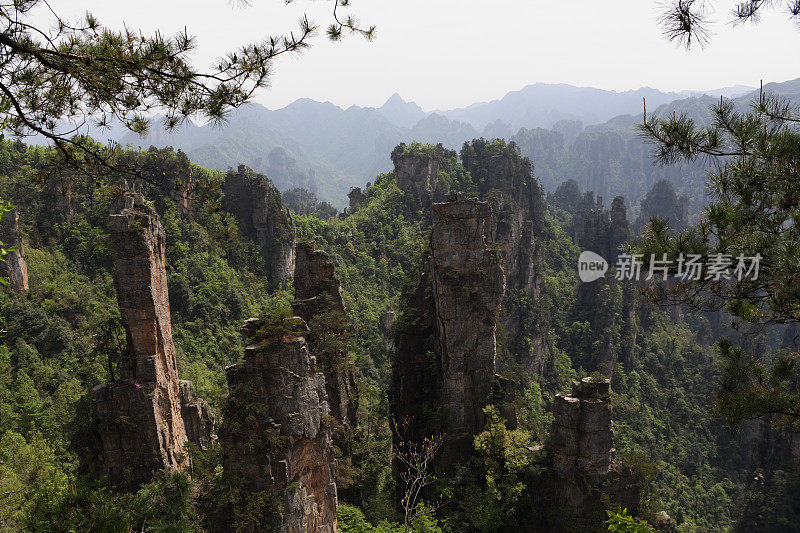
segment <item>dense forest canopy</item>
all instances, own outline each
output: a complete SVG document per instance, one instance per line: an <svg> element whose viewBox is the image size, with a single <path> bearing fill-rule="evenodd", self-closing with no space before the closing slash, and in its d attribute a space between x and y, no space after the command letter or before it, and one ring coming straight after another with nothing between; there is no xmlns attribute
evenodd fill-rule
<svg viewBox="0 0 800 533"><path fill-rule="evenodd" d="M55 30L45 33L27 18L40 0L0 4L0 115L7 137L0 140L0 529L12 531L286 531L290 532L623 531L793 531L800 519L798 352L798 137L795 81L717 103L706 116L703 97L667 101L655 112L615 117L599 127L561 116L545 129L485 120L483 138L468 121L509 112L502 102L432 115L395 97L379 110L304 102L274 113L244 105L267 84L275 57L305 49L318 28L304 17L298 31L247 46L222 58L211 72L200 72L187 60L194 43L185 31L171 38L105 29L90 13L76 26L57 17ZM143 134L154 120L192 148L107 146L78 131L89 120ZM708 15L702 2L670 2L661 21L667 38L689 47L706 43ZM692 279L681 272L684 256L730 261L737 255L763 259L762 268L746 280L726 270ZM349 0L334 0L326 36L335 41L350 33L373 37L349 12ZM214 143L189 118L222 119L228 112L241 121ZM736 6L735 19L752 22L775 2L749 1ZM625 276L619 257L650 259L650 277ZM586 250L606 263L600 276L582 281L579 271ZM626 107L631 96L562 88L575 99L590 95ZM662 164L685 160L685 167L647 167L647 147L631 128L634 121ZM350 177L317 174L309 160L349 169ZM309 108L319 130L303 145L304 121ZM544 120L528 101L522 120ZM655 258L676 266L653 276ZM50 142L42 147L22 142L34 133ZM206 169L193 156L225 159ZM800 4L787 5L793 19Z"/></svg>

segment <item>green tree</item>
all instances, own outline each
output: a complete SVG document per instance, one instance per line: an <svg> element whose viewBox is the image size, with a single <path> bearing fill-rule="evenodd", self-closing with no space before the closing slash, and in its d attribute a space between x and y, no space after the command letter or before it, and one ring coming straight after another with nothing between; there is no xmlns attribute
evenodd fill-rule
<svg viewBox="0 0 800 533"><path fill-rule="evenodd" d="M697 224L683 232L673 233L664 221L651 219L638 252L646 259L671 259L670 283L653 284L647 290L650 299L665 304L688 304L697 309L709 311L723 310L737 319L736 325L796 324L800 319L800 231L800 114L788 100L762 90L749 109L741 109L723 98L711 110L710 126L697 125L686 113L664 118L645 114L639 129L645 140L655 147L655 159L663 164L701 159L711 163L707 189L710 200ZM719 351L725 369L718 400L723 415L733 422L769 414L782 415L783 421L798 422L800 396L796 391L797 357L781 357L770 364L723 343ZM677 0L662 20L667 38L681 41L688 47L706 40L707 7L693 0ZM749 0L738 4L733 13L736 22L757 22L764 11L776 7L777 1ZM706 268L699 273L691 273L686 266L691 257L700 258ZM787 6L793 20L800 18L800 2L793 0Z"/></svg>
<svg viewBox="0 0 800 533"><path fill-rule="evenodd" d="M703 0L672 0L667 6L660 18L664 36L670 40L690 48L694 45L701 47L708 43L711 33L708 27L713 20L710 2ZM733 23L738 24L749 22L758 22L764 12L775 8L780 2L773 0L745 0L737 3L731 15ZM789 0L784 6L791 19L795 21L800 20L800 0Z"/></svg>
<svg viewBox="0 0 800 533"><path fill-rule="evenodd" d="M38 134L52 142L58 155L47 175L52 175L65 165L94 178L121 171L134 177L152 181L134 166L125 166L111 160L118 148L98 146L82 135L75 135L90 121L104 127L115 120L133 132L145 134L149 125L148 115L155 112L163 113L165 128L172 129L194 116L213 121L222 121L228 111L249 101L256 91L266 87L277 56L301 52L308 47L319 27L303 16L296 31L266 37L262 42L248 44L223 56L209 72L200 71L189 60L188 55L196 47L196 40L185 31L166 38L160 31L150 37L128 29L114 30L105 27L89 12L76 24L69 24L47 5L54 18L54 31L39 27L31 18L32 9L47 2L40 0L17 0L0 5L0 120L18 138ZM327 37L337 41L346 33L357 33L371 40L375 27L362 28L354 17L346 13L351 0L334 0ZM155 180L167 191L170 187Z"/></svg>

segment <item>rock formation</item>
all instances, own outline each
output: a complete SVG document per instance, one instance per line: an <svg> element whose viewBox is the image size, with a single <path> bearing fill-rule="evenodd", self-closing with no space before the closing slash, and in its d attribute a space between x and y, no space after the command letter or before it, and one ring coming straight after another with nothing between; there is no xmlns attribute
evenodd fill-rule
<svg viewBox="0 0 800 533"><path fill-rule="evenodd" d="M293 317L270 323L257 319L248 320L242 330L248 343L243 362L226 368L226 375L230 392L219 439L223 449L223 475L236 482L247 492L264 492L274 500L275 508L263 518L262 528L289 533L332 533L336 531L337 493L334 477L334 456L329 427L324 375L318 368L302 334L309 330L301 318ZM270 328L270 336L264 336L264 328Z"/></svg>
<svg viewBox="0 0 800 533"><path fill-rule="evenodd" d="M346 350L346 322L341 283L334 271L334 265L328 254L321 250L316 250L308 243L302 242L297 244L294 281L295 291L294 313L304 319L311 326L311 332L308 336L309 344L325 375L327 394L332 416L345 427L355 427L358 404L358 391L355 368L350 360Z"/></svg>
<svg viewBox="0 0 800 533"><path fill-rule="evenodd" d="M574 514L588 531L590 526L601 524L605 508L626 507L631 514L636 512L641 487L629 468L614 460L612 416L612 407L610 397L610 379L589 378L573 382L572 394L556 394L554 405L554 420L551 433L553 456L554 492L553 497L557 505Z"/></svg>
<svg viewBox="0 0 800 533"><path fill-rule="evenodd" d="M128 341L128 350L118 368L121 379L114 383L98 386L95 390L95 407L103 444L103 460L111 486L125 487L150 482L155 472L169 472L182 469L186 464L184 444L187 439L181 414L175 350L172 337L165 265L165 235L157 216L136 195L126 195L123 212L110 216L109 226L114 249L117 255L116 286L122 320Z"/></svg>
<svg viewBox="0 0 800 533"><path fill-rule="evenodd" d="M25 257L22 235L19 228L19 220L18 213L14 210L5 213L0 221L0 242L6 248L16 247L16 250L10 251L4 258L0 259L0 277L6 278L9 282L9 287L16 292L26 292L28 289L28 280L27 265Z"/></svg>
<svg viewBox="0 0 800 533"><path fill-rule="evenodd" d="M203 399L197 396L192 382L187 380L179 380L179 395L181 410L181 414L187 438L191 442L197 444L200 448L205 450L210 448L217 438L215 432L215 420L209 404Z"/></svg>
<svg viewBox="0 0 800 533"><path fill-rule="evenodd" d="M265 263L267 277L272 287L277 287L293 280L295 257L295 227L289 210L284 206L280 193L270 180L262 175L254 173L244 165L239 165L238 172L227 172L224 185L225 199L224 203L226 211L234 215L237 220L241 233L253 239L260 245L262 257Z"/></svg>
<svg viewBox="0 0 800 533"><path fill-rule="evenodd" d="M469 454L472 449L472 439L484 426L483 408L491 402L496 374L496 334L498 317L505 290L505 282L500 253L491 243L492 212L488 203L460 198L453 201L432 205L436 218L431 237L431 259L433 293L441 369L441 408L445 441L443 453L445 460Z"/></svg>
<svg viewBox="0 0 800 533"><path fill-rule="evenodd" d="M347 195L349 200L348 211L350 214L359 208L363 203L366 198L366 193L359 187L352 187Z"/></svg>
<svg viewBox="0 0 800 533"><path fill-rule="evenodd" d="M578 290L578 304L591 325L594 337L599 340L600 350L586 355L585 365L592 370L598 370L607 375L611 376L619 353L628 364L632 360L638 335L636 309L638 305L636 294L637 285L632 281L625 281L622 290L622 297L618 295L618 281L608 275L590 283L580 283ZM610 211L604 210L602 197L594 198L593 192L587 192L577 207L572 226L574 242L583 250L595 252L604 257L612 269L615 265L622 246L631 241L631 232L627 217L627 212L623 197L614 197ZM621 335L622 345L616 347L614 340L617 334ZM621 315L624 319L619 323L616 315Z"/></svg>
<svg viewBox="0 0 800 533"><path fill-rule="evenodd" d="M641 201L640 214L636 222L637 232L642 232L649 222L651 217L655 217L666 220L673 231L682 231L688 227L688 209L689 201L686 196L678 197L671 183L665 179L657 181Z"/></svg>
<svg viewBox="0 0 800 533"><path fill-rule="evenodd" d="M109 227L114 249L117 255L115 280L123 326L126 332L128 348L118 366L120 380L95 388L95 412L102 441L102 461L110 486L126 489L151 481L155 474L181 470L187 465L188 457L184 446L187 438L182 412L198 423L192 425L193 434L200 445L213 439L213 419L209 419L210 411L194 394L190 383L181 386L179 382L172 334L165 265L165 234L156 214L146 205L140 195L127 194L122 212L110 216ZM181 387L188 404L181 406Z"/></svg>
<svg viewBox="0 0 800 533"><path fill-rule="evenodd" d="M437 470L445 472L474 452L473 439L483 429L485 422L484 408L491 403L499 408L510 428L516 426L516 417L512 407L516 384L498 374L497 335L500 309L506 288L502 264L503 248L491 241L493 215L489 203L451 194L447 202L432 204L435 220L430 241L430 252L423 259L417 278L407 284L401 294L400 313L391 329L392 382L390 389L390 406L395 432L395 443L418 442L435 435L444 435L444 443L436 462Z"/></svg>
<svg viewBox="0 0 800 533"><path fill-rule="evenodd" d="M614 453L612 422L612 408L610 400L610 379L596 380L585 378L585 380L573 382L572 394L557 394L554 403L554 420L552 428L553 466L556 473L562 476L569 476L577 472L586 473L593 481L609 473Z"/></svg>
<svg viewBox="0 0 800 533"><path fill-rule="evenodd" d="M394 165L394 169L397 185L411 200L413 205L418 208L430 205L433 195L439 189L439 173L442 161L447 157L455 154L447 150L440 144L435 147L428 145L419 149L413 145L409 147L401 143L392 151L391 158Z"/></svg>
<svg viewBox="0 0 800 533"><path fill-rule="evenodd" d="M482 198L490 203L493 212L491 235L491 241L501 247L503 254L503 266L506 276L507 291L501 314L504 336L502 359L520 363L531 374L540 374L543 370L548 351L546 346L538 303L540 298L543 267L543 242L546 234L545 207L543 192L532 172L532 162L521 156L515 145L496 141L475 140L461 150L462 163L478 186Z"/></svg>

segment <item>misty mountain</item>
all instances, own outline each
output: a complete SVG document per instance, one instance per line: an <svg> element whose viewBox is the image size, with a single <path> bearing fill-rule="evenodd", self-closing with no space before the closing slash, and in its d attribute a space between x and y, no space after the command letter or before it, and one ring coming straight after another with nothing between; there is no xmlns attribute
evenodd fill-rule
<svg viewBox="0 0 800 533"><path fill-rule="evenodd" d="M398 143L416 141L438 143L456 151L465 142L478 137L512 139L531 160L546 190L552 191L562 182L570 178L604 196L625 195L634 206L657 179L668 178L679 193L691 196L695 213L704 200L703 168L653 167L647 146L636 136L635 123L641 121L643 97L651 114L686 113L701 124L708 121L708 108L717 101L717 94L735 94L748 88L739 86L707 91L699 96L692 92L668 93L648 88L619 92L557 84L534 84L508 94L501 99L452 110L426 113L421 107L394 94L379 108L353 106L343 109L331 103L302 98L276 111L254 103L232 111L223 125L188 123L167 133L156 116L146 137L139 137L113 122L107 130L89 126L90 135L103 141L114 140L134 147L169 146L185 151L192 161L208 168L226 170L242 163L269 176L281 190L304 186L340 209L345 205L348 190L372 180L377 174L391 170L390 152ZM764 85L767 91L800 101L800 80ZM758 92L754 90L734 100L743 110Z"/></svg>
<svg viewBox="0 0 800 533"><path fill-rule="evenodd" d="M420 106L413 102L407 102L401 98L398 93L394 93L378 110L387 120L396 125L405 128L411 128L427 115Z"/></svg>

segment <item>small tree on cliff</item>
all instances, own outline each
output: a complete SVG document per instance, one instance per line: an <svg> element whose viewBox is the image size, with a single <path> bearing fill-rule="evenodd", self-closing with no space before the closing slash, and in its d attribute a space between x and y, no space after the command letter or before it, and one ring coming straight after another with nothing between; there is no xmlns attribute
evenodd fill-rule
<svg viewBox="0 0 800 533"><path fill-rule="evenodd" d="M645 115L639 128L645 139L654 145L656 159L663 164L701 158L712 163L715 170L709 174L708 189L711 200L698 224L682 233L672 234L664 221L651 220L639 252L646 258L671 259L670 283L651 286L649 295L653 300L670 304L688 304L700 310L724 310L741 321L759 326L770 324L797 324L800 320L800 127L800 113L790 102L762 91L749 110L738 110L732 102L723 99L711 109L712 123L707 127L700 127L684 114L663 118ZM724 342L719 348L725 370L718 401L721 413L732 422L774 413L782 423L797 427L800 420L800 395L797 391L798 373L798 354L780 359L769 366ZM704 20L698 10L703 8L692 0L680 0L665 22L668 38L683 39L687 46L699 41ZM692 253L727 265L719 274L703 271L698 279L686 275L685 262ZM756 21L763 10L774 6L775 2L751 0L738 5L734 15L738 21ZM758 272L736 273L740 257L760 257ZM789 5L792 18L800 17L800 2L794 1Z"/></svg>
<svg viewBox="0 0 800 533"><path fill-rule="evenodd" d="M276 58L282 55L298 53L308 48L319 27L303 16L297 29L281 35L268 36L262 42L249 44L227 54L208 71L201 71L189 62L188 55L196 46L196 40L185 31L166 38L160 32L148 37L126 28L116 31L104 27L88 12L77 24L71 24L56 14L45 0L15 0L0 4L0 124L22 138L37 134L52 142L56 154L48 176L67 166L93 179L118 172L148 181L135 167L116 161L116 148L100 146L77 134L90 120L101 127L115 120L131 131L142 134L149 128L148 114L159 112L164 115L164 126L171 130L193 116L220 122L228 111L249 101L256 91L266 87ZM327 29L328 38L335 41L351 32L370 39L374 36L375 27L364 28L348 13L351 0L333 0L331 19ZM44 4L54 16L55 28L52 32L31 22L30 11ZM169 192L170 186L156 181L156 185Z"/></svg>

